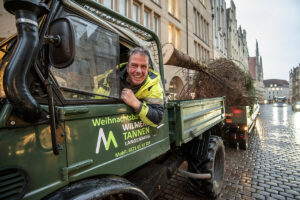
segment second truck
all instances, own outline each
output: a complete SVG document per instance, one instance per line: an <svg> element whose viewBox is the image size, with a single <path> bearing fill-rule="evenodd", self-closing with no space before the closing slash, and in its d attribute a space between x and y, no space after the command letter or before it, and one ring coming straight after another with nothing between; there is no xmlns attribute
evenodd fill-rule
<svg viewBox="0 0 300 200"><path fill-rule="evenodd" d="M143 46L150 51L153 69L160 73L161 80L164 80L164 67L162 61L161 45L157 35L150 30L92 0L85 1L77 0L4 0L4 8L15 16L18 33L1 42L0 115L0 199L117 199L154 199L177 168L185 161L188 165L187 170L179 171L189 178L194 188L213 198L220 195L223 181L225 152L222 140L219 136L225 118L224 97L184 101L164 101L164 116L161 124L155 128L149 126L142 122L132 109L123 103L120 98L120 85L118 65L128 60L127 52L132 47ZM101 86L110 92L100 94L93 91ZM94 77L103 77L97 86L95 86Z"/></svg>

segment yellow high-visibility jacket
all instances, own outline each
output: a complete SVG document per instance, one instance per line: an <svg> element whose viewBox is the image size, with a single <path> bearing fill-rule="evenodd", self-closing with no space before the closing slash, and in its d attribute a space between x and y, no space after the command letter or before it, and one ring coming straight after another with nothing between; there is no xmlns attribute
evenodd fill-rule
<svg viewBox="0 0 300 200"><path fill-rule="evenodd" d="M132 91L135 93L136 98L142 101L142 103L140 107L137 111L137 113L143 122L151 126L156 127L157 127L160 122L161 122L163 115L163 90L160 85L160 74L151 69L149 69L148 75L144 82L139 86ZM127 74L126 69L126 63L122 63L120 66L120 78L122 83L126 82L126 78ZM123 86L124 87L120 89L122 90L125 87ZM123 84L121 83L121 85L125 85ZM124 84L127 85L129 84ZM133 88L128 88L131 89Z"/></svg>
<svg viewBox="0 0 300 200"><path fill-rule="evenodd" d="M93 92L99 94L103 95L108 96L110 95L111 89L107 79L108 79L108 77L113 71L112 69L107 71L103 74L99 75L99 76L94 78L95 84L95 89L94 87ZM96 99L108 99L105 97L101 96L97 96L93 98ZM98 85L100 81L101 83L102 84Z"/></svg>

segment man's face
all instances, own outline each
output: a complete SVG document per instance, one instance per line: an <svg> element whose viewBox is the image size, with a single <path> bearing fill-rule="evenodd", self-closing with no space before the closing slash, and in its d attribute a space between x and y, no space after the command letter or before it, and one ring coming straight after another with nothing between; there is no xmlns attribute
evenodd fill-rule
<svg viewBox="0 0 300 200"><path fill-rule="evenodd" d="M146 78L147 77L149 68L148 63L148 57L140 54L138 53L136 53L130 56L132 57L129 58L129 62L127 66L127 71L130 85L132 86L136 86L141 84Z"/></svg>

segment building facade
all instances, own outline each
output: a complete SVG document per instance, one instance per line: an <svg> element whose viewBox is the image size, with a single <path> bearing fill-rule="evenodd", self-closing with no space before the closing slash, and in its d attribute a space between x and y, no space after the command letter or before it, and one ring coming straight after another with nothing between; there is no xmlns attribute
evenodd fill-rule
<svg viewBox="0 0 300 200"><path fill-rule="evenodd" d="M249 57L249 72L254 82L254 86L255 86L257 93L258 91L259 101L262 103L265 98L264 97L265 86L263 82L263 67L262 58L260 55L259 50L258 43L256 40L256 53L255 57Z"/></svg>
<svg viewBox="0 0 300 200"><path fill-rule="evenodd" d="M286 97L288 100L289 96L289 85L288 81L284 80L276 79L269 79L263 81L264 85L264 99L269 103L273 103L275 97Z"/></svg>
<svg viewBox="0 0 300 200"><path fill-rule="evenodd" d="M212 12L212 29L213 35L212 33L213 45L213 57L214 59L223 58L227 58L227 29L226 4L225 0L211 0Z"/></svg>
<svg viewBox="0 0 300 200"><path fill-rule="evenodd" d="M227 31L228 37L227 54L228 59L232 59L240 68L246 71L248 71L248 56L249 58L248 49L246 35L246 31L242 29L240 25L238 29L237 27L236 8L236 7L233 1L234 0L231 0L230 3L231 8L227 8L226 14L227 20Z"/></svg>
<svg viewBox="0 0 300 200"><path fill-rule="evenodd" d="M292 95L290 99L291 99L291 103L294 103L296 101L300 101L300 63L299 66L293 68L290 72L290 81L292 86L291 87L291 95Z"/></svg>
<svg viewBox="0 0 300 200"><path fill-rule="evenodd" d="M222 57L232 59L243 69L248 70L248 50L246 38L246 32L241 27L237 28L236 9L234 2L231 0L230 6L227 10L225 0L94 0L152 30L158 35L162 44L168 43L172 43L175 48L203 63L211 59ZM185 93L186 88L191 84L194 71L181 68L174 66L164 65L165 75L165 80L163 80L170 99L176 99L181 93ZM3 23L0 34L0 38L4 38L15 32L15 28L14 17L1 8L1 18L0 23ZM4 0L0 0L2 6Z"/></svg>
<svg viewBox="0 0 300 200"><path fill-rule="evenodd" d="M137 0L97 0L102 4L153 30L159 37L162 44L168 43L172 43L176 49L202 62L205 62L213 57L212 23L211 6L210 0ZM168 93L169 99L175 99L185 92L189 85L192 81L193 71L169 65L164 65L165 75L165 87Z"/></svg>

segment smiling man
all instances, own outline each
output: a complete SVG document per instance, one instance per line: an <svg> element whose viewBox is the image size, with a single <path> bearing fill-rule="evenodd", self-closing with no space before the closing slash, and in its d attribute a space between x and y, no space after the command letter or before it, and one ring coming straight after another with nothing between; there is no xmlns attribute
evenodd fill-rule
<svg viewBox="0 0 300 200"><path fill-rule="evenodd" d="M143 122L151 126L155 127L161 122L163 115L163 91L160 85L160 78L159 74L150 68L150 61L149 52L145 49L140 47L136 47L129 51L129 62L126 64L120 65L121 89L122 89L121 96L122 100L128 105L132 107L139 116Z"/></svg>

